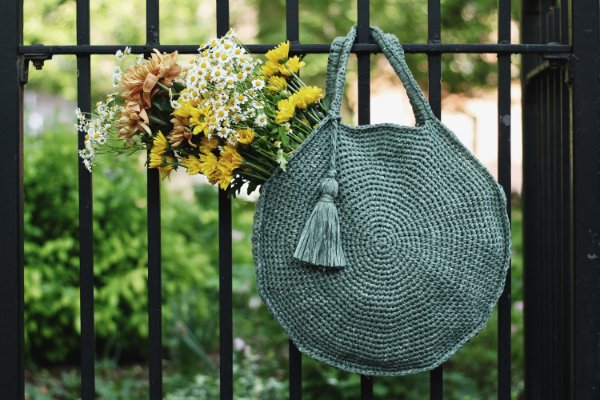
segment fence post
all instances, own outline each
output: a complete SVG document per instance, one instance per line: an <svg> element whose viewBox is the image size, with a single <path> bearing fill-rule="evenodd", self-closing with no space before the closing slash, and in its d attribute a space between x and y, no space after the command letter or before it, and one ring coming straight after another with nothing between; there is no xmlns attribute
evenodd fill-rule
<svg viewBox="0 0 600 400"><path fill-rule="evenodd" d="M572 138L573 200L572 222L573 226L572 249L572 257L574 280L574 367L571 373L574 378L574 400L600 398L600 289L600 218L600 80L598 75L600 66L599 9L598 2L575 0L572 3L572 41L573 45L572 70Z"/></svg>
<svg viewBox="0 0 600 400"><path fill-rule="evenodd" d="M22 114L23 90L21 72L22 59L18 54L18 47L22 42L22 0L3 0L0 4L0 13L2 20L0 27L0 74L2 93L0 100L0 116L2 123L0 153L0 227L0 284L0 361L0 391L2 399L11 400L22 399L24 395L23 336L23 145L23 121Z"/></svg>

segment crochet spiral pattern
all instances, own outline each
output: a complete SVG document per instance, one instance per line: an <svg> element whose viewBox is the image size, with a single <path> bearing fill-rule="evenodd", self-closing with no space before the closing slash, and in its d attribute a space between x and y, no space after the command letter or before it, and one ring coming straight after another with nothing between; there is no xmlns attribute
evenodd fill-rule
<svg viewBox="0 0 600 400"><path fill-rule="evenodd" d="M416 116L417 126L410 127L386 124L347 127L338 121L348 55L356 34L354 28L347 37L334 40L328 71L328 92L332 100L330 114L303 143L290 160L286 172L278 170L262 188L255 219L253 240L257 279L260 293L275 317L301 351L314 358L342 369L367 375L404 375L434 368L446 360L484 327L503 287L510 256L510 231L504 192L491 175L432 113L423 95L404 62L402 48L395 37L372 28L371 33L404 83ZM320 196L320 183L331 169L332 135L337 135L335 160L339 190L336 200L342 244L347 264L342 268L326 268L304 263L293 256L304 226Z"/></svg>

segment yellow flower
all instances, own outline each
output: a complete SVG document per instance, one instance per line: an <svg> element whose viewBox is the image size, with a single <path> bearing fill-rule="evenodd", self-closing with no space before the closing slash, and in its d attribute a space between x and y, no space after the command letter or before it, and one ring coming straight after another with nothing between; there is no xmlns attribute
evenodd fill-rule
<svg viewBox="0 0 600 400"><path fill-rule="evenodd" d="M219 173L218 182L221 188L224 190L228 187L231 182L233 178L233 172L242 165L243 159L239 154L236 149L231 146L226 145L221 152L221 157L218 163L218 169Z"/></svg>
<svg viewBox="0 0 600 400"><path fill-rule="evenodd" d="M272 76L280 72L280 70L282 66L276 62L271 61L267 61L261 68L262 73L267 76Z"/></svg>
<svg viewBox="0 0 600 400"><path fill-rule="evenodd" d="M154 149L152 149L150 155L149 168L160 168L163 162L163 158L162 154L156 154L156 152L154 152Z"/></svg>
<svg viewBox="0 0 600 400"><path fill-rule="evenodd" d="M158 169L162 179L168 178L173 169L174 158L169 156L159 155L151 151L150 157L149 168L156 168Z"/></svg>
<svg viewBox="0 0 600 400"><path fill-rule="evenodd" d="M173 114L179 117L188 118L190 126L193 126L192 133L194 136L202 132L208 135L208 122L211 115L211 111L209 106L195 106L188 102L181 102L181 108L175 110Z"/></svg>
<svg viewBox="0 0 600 400"><path fill-rule="evenodd" d="M287 86L287 82L286 79L278 76L271 76L268 81L268 88L270 91L277 92L284 90Z"/></svg>
<svg viewBox="0 0 600 400"><path fill-rule="evenodd" d="M285 64L285 68L286 72L285 74L282 70L281 73L284 75L291 75L290 71L294 73L298 73L298 72L302 67L306 65L305 62L301 61L298 56L293 56L295 57L291 57Z"/></svg>
<svg viewBox="0 0 600 400"><path fill-rule="evenodd" d="M321 88L313 86L299 88L301 89L290 97L295 99L296 107L302 109L306 109L310 105L314 103L323 98L323 92Z"/></svg>
<svg viewBox="0 0 600 400"><path fill-rule="evenodd" d="M170 156L165 156L166 151L168 144L166 137L165 137L160 130L157 135L153 141L153 145L150 151L149 161L148 168L158 168L162 179L164 179L168 177L174 168L174 158Z"/></svg>
<svg viewBox="0 0 600 400"><path fill-rule="evenodd" d="M161 179L169 178L170 174L173 170L174 168L173 164L174 160L172 157L165 157L165 165L158 167L159 172L161 177Z"/></svg>
<svg viewBox="0 0 600 400"><path fill-rule="evenodd" d="M200 173L201 169L201 165L200 160L196 157L192 155L189 156L181 159L181 163L186 169L188 174L190 175L194 175Z"/></svg>
<svg viewBox="0 0 600 400"><path fill-rule="evenodd" d="M273 49L267 52L265 56L270 61L277 63L287 58L289 53L289 40L280 44Z"/></svg>
<svg viewBox="0 0 600 400"><path fill-rule="evenodd" d="M218 176L217 181L211 183L218 183L221 189L226 190L230 184L232 179L233 179L233 175L231 173L227 173L223 174L222 171Z"/></svg>
<svg viewBox="0 0 600 400"><path fill-rule="evenodd" d="M218 179L219 174L218 167L218 160L215 154L210 151L205 150L200 153L199 158L199 168L200 172L208 178L211 183L216 183Z"/></svg>
<svg viewBox="0 0 600 400"><path fill-rule="evenodd" d="M166 138L161 131L159 131L153 141L153 146L151 152L156 152L156 154L158 154L162 155L165 153L168 143L168 142Z"/></svg>
<svg viewBox="0 0 600 400"><path fill-rule="evenodd" d="M206 150L211 151L217 148L219 143L218 139L214 136L210 138L206 137L202 137L200 144L201 148L201 152Z"/></svg>
<svg viewBox="0 0 600 400"><path fill-rule="evenodd" d="M296 99L292 97L278 101L277 108L276 117L275 121L278 123L282 123L286 122L290 120L294 114L296 106Z"/></svg>
<svg viewBox="0 0 600 400"><path fill-rule="evenodd" d="M255 133L251 128L247 127L247 128L237 130L238 139L237 139L239 143L244 144L249 144L253 141L255 134Z"/></svg>
<svg viewBox="0 0 600 400"><path fill-rule="evenodd" d="M239 154L235 148L229 145L225 145L221 152L221 159L222 165L226 166L232 170L237 168L243 163L243 158Z"/></svg>

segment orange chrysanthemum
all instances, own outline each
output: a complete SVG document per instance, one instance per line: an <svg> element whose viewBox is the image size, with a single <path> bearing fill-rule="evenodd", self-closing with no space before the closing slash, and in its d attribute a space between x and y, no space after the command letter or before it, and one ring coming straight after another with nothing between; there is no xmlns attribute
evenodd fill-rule
<svg viewBox="0 0 600 400"><path fill-rule="evenodd" d="M143 109L137 101L130 101L125 104L126 105L121 107L121 115L118 121L119 128L118 137L122 139L128 139L137 134L144 132L151 134L151 131L149 127L149 119L145 109Z"/></svg>
<svg viewBox="0 0 600 400"><path fill-rule="evenodd" d="M151 107L151 99L158 89L157 84L159 82L168 87L173 86L173 79L181 74L181 68L176 62L178 53L160 53L157 49L144 63L130 67L123 77L122 87L126 90L121 94L125 101L125 106L121 108L121 115L119 119L119 138L128 139L137 134L144 132L151 134L149 126L149 117L145 111Z"/></svg>
<svg viewBox="0 0 600 400"><path fill-rule="evenodd" d="M175 148L180 147L185 140L191 147L197 147L197 145L192 142L193 135L188 127L189 123L187 118L181 117L176 115L169 121L173 124L173 128L168 137L168 139L172 147Z"/></svg>
<svg viewBox="0 0 600 400"><path fill-rule="evenodd" d="M140 95L142 108L150 108L151 104L151 98L158 89L157 81L170 88L173 84L173 79L177 77L181 72L181 68L177 63L178 52L168 53L161 53L155 49L150 58L140 65L135 65L128 69L123 77L122 86L125 90L122 94L126 101L137 99Z"/></svg>

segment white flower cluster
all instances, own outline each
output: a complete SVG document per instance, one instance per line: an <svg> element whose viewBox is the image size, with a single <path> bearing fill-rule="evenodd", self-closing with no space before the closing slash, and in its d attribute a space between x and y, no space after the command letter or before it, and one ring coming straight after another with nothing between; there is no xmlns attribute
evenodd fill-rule
<svg viewBox="0 0 600 400"><path fill-rule="evenodd" d="M82 112L80 108L76 109L77 124L75 125L78 131L85 134L84 143L85 147L78 152L86 168L91 172L94 161L99 148L106 143L111 131L117 128L120 111L120 106L116 100L118 93L109 93L105 101L97 103L94 112L87 116ZM113 68L112 79L112 86L116 88L121 85L123 74L121 67L117 65ZM131 54L131 48L127 46L124 50L118 50L115 54L116 60L121 61Z"/></svg>
<svg viewBox="0 0 600 400"><path fill-rule="evenodd" d="M115 88L119 87L122 81L122 71L120 67L119 66L115 66L113 69L112 80L112 86Z"/></svg>
<svg viewBox="0 0 600 400"><path fill-rule="evenodd" d="M199 54L190 65L185 68L182 74L181 80L186 89L182 91L177 102L172 102L175 110L187 107L200 110L202 119L206 125L202 130L209 136L216 135L227 140L233 144L236 140L235 135L236 127L263 127L267 125L267 117L265 113L265 98L263 93L266 89L266 83L260 72L259 68L261 61L252 56L236 39L234 31L231 30L223 37L209 41L207 46L199 49Z"/></svg>
<svg viewBox="0 0 600 400"><path fill-rule="evenodd" d="M122 79L122 71L119 65L113 68L112 81L112 86L116 88L121 85ZM128 45L124 50L117 50L115 56L118 61L121 61L125 58L131 54L131 49ZM143 54L142 57L143 60Z"/></svg>
<svg viewBox="0 0 600 400"><path fill-rule="evenodd" d="M124 51L119 50L115 53L115 57L120 61L124 59L127 56L131 54L131 48L128 46L126 46L124 50Z"/></svg>
<svg viewBox="0 0 600 400"><path fill-rule="evenodd" d="M98 148L106 143L110 131L116 127L120 108L115 99L116 93L110 93L107 97L105 102L97 102L95 111L89 119L78 107L76 111L77 122L76 127L79 132L85 134L84 141L84 149L80 150L79 154L86 168L91 172L94 160L96 156Z"/></svg>

